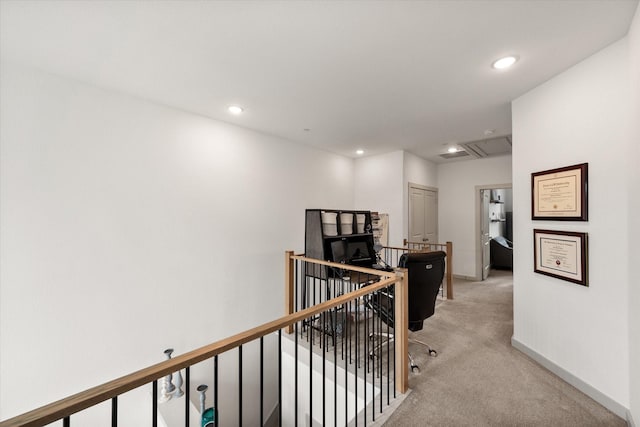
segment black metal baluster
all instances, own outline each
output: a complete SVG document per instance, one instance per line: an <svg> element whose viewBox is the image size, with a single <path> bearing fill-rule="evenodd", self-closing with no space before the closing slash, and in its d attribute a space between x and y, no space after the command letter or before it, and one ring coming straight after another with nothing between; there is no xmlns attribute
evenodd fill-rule
<svg viewBox="0 0 640 427"><path fill-rule="evenodd" d="M337 426L337 369L338 362L337 357L337 347L338 346L334 345L334 401L334 426ZM334 315L337 319L338 307L334 307ZM343 331L342 342L344 342L345 332L345 325L343 325Z"/></svg>
<svg viewBox="0 0 640 427"><path fill-rule="evenodd" d="M264 357L264 337L261 337L260 340L260 404L259 408L260 414L259 419L260 417L260 426L264 425L263 415L264 397L264 361L263 363Z"/></svg>
<svg viewBox="0 0 640 427"><path fill-rule="evenodd" d="M349 362L353 364L353 338L349 336ZM349 300L349 313L353 313L353 300ZM360 282L360 273L358 273L356 281ZM356 328L357 330L357 328L353 321L352 324L351 322L352 328ZM353 330L351 332L353 335Z"/></svg>
<svg viewBox="0 0 640 427"><path fill-rule="evenodd" d="M334 296L344 295L344 278L341 277L339 281L334 281ZM338 311L343 315L343 320L347 318L345 312L338 307L335 307L334 314L330 319L330 322L332 318L335 323L339 322L338 321ZM344 323L342 323L342 334L343 334L341 342L342 344L344 341L344 334L345 332L344 327ZM332 343L334 347L337 346L337 341L335 337L332 337Z"/></svg>
<svg viewBox="0 0 640 427"><path fill-rule="evenodd" d="M63 427L70 427L70 417L68 416L63 418Z"/></svg>
<svg viewBox="0 0 640 427"><path fill-rule="evenodd" d="M375 400L374 387L373 387L375 379L374 378L374 372L371 368L371 359L369 356L369 316L367 300L366 299L363 305L364 313L365 324L364 343L364 357L366 369L365 368L364 374L365 382L364 380L365 392L365 425L366 423L366 409L367 403L366 399L367 381L367 373L371 372L372 376L371 380L372 382L372 420L376 421L375 420ZM368 298L370 294L369 294L363 298Z"/></svg>
<svg viewBox="0 0 640 427"><path fill-rule="evenodd" d="M111 422L112 427L117 427L118 423L118 397L116 396L112 398L112 424Z"/></svg>
<svg viewBox="0 0 640 427"><path fill-rule="evenodd" d="M369 344L369 317L367 303L368 299L368 295L363 297L362 296L364 315L364 349L365 373L365 377L366 379L366 374L370 372Z"/></svg>
<svg viewBox="0 0 640 427"><path fill-rule="evenodd" d="M363 336L364 346L363 345L364 351L362 354L364 363L363 372L364 401L364 426L366 427L367 421L367 375L369 367L367 349L368 351L368 336L367 334L368 330L366 310L366 306L362 297L361 299L364 312L363 316L364 320L364 332Z"/></svg>
<svg viewBox="0 0 640 427"><path fill-rule="evenodd" d="M393 369L394 385L395 385L396 375L396 353L395 348L396 350L395 339L393 347L392 345L393 351ZM395 328L398 326L398 317L394 312L394 333L399 330ZM387 405L391 404L390 403L389 392L388 390ZM394 392L393 397L396 398L395 386L393 388ZM388 383L387 387L389 391L389 380L386 382ZM394 298L395 296L395 285L394 287ZM387 352L389 353L389 343ZM392 289L388 286L389 291ZM403 361L403 363L407 363L407 361ZM388 366L387 372L389 372L389 368ZM394 305L395 303L395 297L394 299ZM389 310L389 306L388 308L387 310ZM395 305L394 308L395 311ZM388 303L389 305L389 300Z"/></svg>
<svg viewBox="0 0 640 427"><path fill-rule="evenodd" d="M242 412L243 414L242 401L243 388L242 377L242 370L243 366L242 359L242 346L241 344L238 348L239 354L239 361L238 359L239 367L239 379L238 377L239 385L238 407L239 409L239 425L242 426Z"/></svg>
<svg viewBox="0 0 640 427"><path fill-rule="evenodd" d="M344 360L345 356L346 337L348 336L348 327L347 314L346 310L347 308L346 304L343 303L341 307L341 311L342 315L343 316L345 321L343 331L343 337L341 341L341 359ZM336 309L336 317L337 315L337 307Z"/></svg>
<svg viewBox="0 0 640 427"><path fill-rule="evenodd" d="M358 320L359 308L359 300L354 300L355 308L354 326L355 330L355 357L354 378L355 414L355 426L358 427L358 408L357 404L358 388L358 373L357 373L359 365L359 332ZM360 274L358 274L358 279L360 279ZM360 280L357 281L360 283Z"/></svg>
<svg viewBox="0 0 640 427"><path fill-rule="evenodd" d="M298 322L295 322L295 334L294 365L294 425L297 426L298 419Z"/></svg>
<svg viewBox="0 0 640 427"><path fill-rule="evenodd" d="M358 395L357 391L358 385L357 376L357 360L355 360L356 363L352 363L354 367L354 374L353 372L354 380L354 392L353 394L354 398L353 405L354 409L354 413L355 427L359 426L358 425ZM357 338L357 325L354 319L353 325L355 329L355 335ZM357 355L357 347L356 347L355 351ZM352 314L354 311L352 307ZM353 299L352 302L353 304ZM357 341L356 344L357 345Z"/></svg>
<svg viewBox="0 0 640 427"><path fill-rule="evenodd" d="M353 334L353 322L351 322L351 325L349 329L351 330L351 331L349 335L349 348L348 355L349 363L353 363L353 354L352 349L353 351L353 339L350 334ZM353 313L353 300L349 300L349 308L345 314L349 313Z"/></svg>
<svg viewBox="0 0 640 427"><path fill-rule="evenodd" d="M282 425L282 355L282 331L281 328L278 332L278 413L279 427L283 426Z"/></svg>
<svg viewBox="0 0 640 427"><path fill-rule="evenodd" d="M185 427L189 427L190 410L190 368L188 365L185 369Z"/></svg>
<svg viewBox="0 0 640 427"><path fill-rule="evenodd" d="M311 338L309 342L309 418L312 425L313 423L313 365L313 347L314 343L313 336L313 328L311 328L310 334Z"/></svg>
<svg viewBox="0 0 640 427"><path fill-rule="evenodd" d="M325 290L325 300L329 300L330 290L330 285L329 278L327 278L324 288ZM317 315L322 328L325 328L324 324L322 324L322 313L318 315ZM320 349L323 349L322 336L320 333L319 342Z"/></svg>
<svg viewBox="0 0 640 427"><path fill-rule="evenodd" d="M393 379L395 385L396 377L396 347L394 344L393 349ZM397 322L396 317L394 315L393 319L393 323L394 331L395 333ZM393 390L393 397L395 400L396 396L396 389L394 385ZM395 292L398 282L396 282L393 286L393 291ZM387 374L388 378L387 380L387 384L390 380L392 375ZM405 311L409 309L409 307L405 307ZM404 361L408 363L407 359ZM406 334L409 331L405 331ZM386 388L389 388L388 384ZM407 347L407 351L409 350Z"/></svg>
<svg viewBox="0 0 640 427"><path fill-rule="evenodd" d="M219 427L220 413L218 403L218 354L214 358L214 407L215 427Z"/></svg>
<svg viewBox="0 0 640 427"><path fill-rule="evenodd" d="M157 380L154 380L152 384L152 425L153 427L157 427L157 419L158 391L158 387Z"/></svg>
<svg viewBox="0 0 640 427"><path fill-rule="evenodd" d="M326 424L326 351L322 351L322 403L322 423L324 427ZM321 342L325 340L326 332L326 317L327 311L321 313L322 323L323 325L321 333Z"/></svg>
<svg viewBox="0 0 640 427"><path fill-rule="evenodd" d="M350 344L345 342L345 347L344 352L346 353L346 357L344 357L344 369L345 373L344 386L344 400L345 416L345 420L344 425L347 426L348 424L348 395L347 391L348 389L348 375L349 353L348 348ZM350 329L351 329L350 324L352 322L346 322L347 330L347 334L349 341L351 340ZM350 310L350 300L345 305L345 309L344 313L346 317Z"/></svg>
<svg viewBox="0 0 640 427"><path fill-rule="evenodd" d="M316 297L317 291L316 293L316 288L318 284L318 278L314 278L313 281L312 291L313 293L312 299L313 303L312 305L315 306L317 302L316 301ZM310 324L313 329L315 319L315 315L310 318ZM308 342L309 340L309 330L307 330L307 336L306 338Z"/></svg>
<svg viewBox="0 0 640 427"><path fill-rule="evenodd" d="M391 353L390 350L390 339L388 339L386 343L387 345L386 353L387 355L387 375L389 378L390 366ZM390 403L390 383L387 379L387 405L391 404ZM394 316L393 329L395 334L396 328L397 316L394 311ZM386 298L386 312L389 313L390 298ZM391 325L387 324L387 334L390 334L390 326ZM388 287L384 289L386 289L387 295L389 295L390 288ZM394 290L394 299L395 297L395 288ZM395 362L394 364L394 371L395 369Z"/></svg>
<svg viewBox="0 0 640 427"><path fill-rule="evenodd" d="M377 315L378 327L378 332L379 334L378 341L375 342L376 348L375 350L376 354L379 371L380 395L380 413L382 413L383 401L383 381L382 377L383 373L382 346L382 326L383 322L382 319L382 315ZM379 311L381 311L381 300L383 289L380 289L376 295L377 299L376 303ZM388 378L388 371L387 376Z"/></svg>
<svg viewBox="0 0 640 427"><path fill-rule="evenodd" d="M299 286L301 286L301 282L299 279L299 271L298 265L299 267L299 261L295 260L293 264L294 272L293 271L294 277L294 287L293 291L294 295L294 302L295 312L299 311L298 310L298 301L300 293L305 294L299 290Z"/></svg>

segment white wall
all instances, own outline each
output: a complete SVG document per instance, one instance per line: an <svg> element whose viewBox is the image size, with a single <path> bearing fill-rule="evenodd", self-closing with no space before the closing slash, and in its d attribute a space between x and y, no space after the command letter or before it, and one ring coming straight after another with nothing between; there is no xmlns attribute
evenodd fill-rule
<svg viewBox="0 0 640 427"><path fill-rule="evenodd" d="M303 250L305 207L354 208L353 160L119 94L3 63L0 93L0 196L0 264L0 418L5 418L159 361L165 348L175 347L177 355L283 314L283 254L286 249Z"/></svg>
<svg viewBox="0 0 640 427"><path fill-rule="evenodd" d="M629 206L628 216L629 224L629 237L628 241L629 255L628 273L629 277L629 299L630 379L630 411L636 426L640 426L640 363L636 362L640 360L640 291L637 262L640 258L640 222L637 218L640 211L640 170L638 166L640 157L640 120L637 120L640 116L640 6L636 11L629 35L630 68L631 88L630 92L632 105L630 118L633 126L629 140L629 156L627 156L631 178L630 183Z"/></svg>
<svg viewBox="0 0 640 427"><path fill-rule="evenodd" d="M439 240L443 242L448 241L453 242L453 271L455 275L469 277L476 277L476 234L478 233L476 221L476 186L489 186L501 184L511 184L512 174L511 156L503 156L476 160L438 164L439 210Z"/></svg>
<svg viewBox="0 0 640 427"><path fill-rule="evenodd" d="M629 180L630 137L629 126L630 121L628 43L626 39L610 46L519 98L513 102L514 278L514 342L526 348L574 378L609 408L624 416L624 408L629 406L629 284L628 225L629 218L628 200L632 190ZM531 173L588 161L589 222L532 221L530 215L530 200ZM533 228L587 232L589 236L589 288L533 273L533 241L532 232ZM637 156L632 162L637 166Z"/></svg>
<svg viewBox="0 0 640 427"><path fill-rule="evenodd" d="M355 159L355 179L354 183L355 191L355 203L356 209L370 210L389 214L389 244L393 246L402 245L403 233L403 194L402 190L403 178L403 151L396 151L391 153Z"/></svg>
<svg viewBox="0 0 640 427"><path fill-rule="evenodd" d="M396 151L391 153L355 159L355 202L356 208L389 213L389 245L394 246L403 246L403 241L408 235L408 183L413 183L437 188L437 173L436 165L432 162L403 151Z"/></svg>
<svg viewBox="0 0 640 427"><path fill-rule="evenodd" d="M409 152L403 152L403 160L404 188L408 190L408 184L411 183L422 185L424 186L437 187L437 165L431 161L423 159ZM405 192L405 200L408 200L408 192Z"/></svg>

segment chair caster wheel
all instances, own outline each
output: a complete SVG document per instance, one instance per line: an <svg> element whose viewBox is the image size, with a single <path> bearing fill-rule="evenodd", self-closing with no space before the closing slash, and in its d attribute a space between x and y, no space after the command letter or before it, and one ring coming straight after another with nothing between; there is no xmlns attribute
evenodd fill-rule
<svg viewBox="0 0 640 427"><path fill-rule="evenodd" d="M411 365L411 371L413 372L415 371L420 372L420 370L418 366L416 365Z"/></svg>
<svg viewBox="0 0 640 427"><path fill-rule="evenodd" d="M429 350L429 355L432 357L437 357L437 351L432 349Z"/></svg>

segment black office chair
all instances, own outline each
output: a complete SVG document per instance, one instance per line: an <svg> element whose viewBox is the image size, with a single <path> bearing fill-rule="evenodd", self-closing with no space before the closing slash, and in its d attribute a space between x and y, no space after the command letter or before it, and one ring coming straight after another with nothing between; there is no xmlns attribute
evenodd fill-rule
<svg viewBox="0 0 640 427"><path fill-rule="evenodd" d="M446 253L441 251L423 253L406 253L401 256L398 267L408 268L408 309L409 331L414 332L423 329L424 320L434 315L436 300L444 277ZM373 294L369 300L370 307L378 314L383 322L393 328L394 320L394 296L393 287L388 290L382 290ZM426 343L409 337L410 341L420 344L426 347L430 356L437 357L437 352ZM377 336L386 337L389 341L393 341L393 334L379 332L370 334L370 340ZM409 359L411 370L419 369L409 352ZM376 350L387 341L382 341L370 353L370 358L375 357Z"/></svg>
<svg viewBox="0 0 640 427"><path fill-rule="evenodd" d="M493 238L490 242L490 260L493 268L511 270L513 270L513 243L507 239L501 236Z"/></svg>

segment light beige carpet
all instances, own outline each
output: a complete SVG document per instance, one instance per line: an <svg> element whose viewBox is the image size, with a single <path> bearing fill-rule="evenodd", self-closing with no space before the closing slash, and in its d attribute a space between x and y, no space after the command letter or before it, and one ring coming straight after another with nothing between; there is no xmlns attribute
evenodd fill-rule
<svg viewBox="0 0 640 427"><path fill-rule="evenodd" d="M510 342L513 331L512 277L510 272L492 271L488 280L481 282L456 281L454 285L455 299L439 303L434 316L425 321L424 329L415 334L416 338L425 341L438 350L438 357L429 357L420 345L410 344L410 349L421 369L420 373L410 374L409 385L412 391L401 405L390 417L385 425L392 426L626 426L626 422L512 347Z"/></svg>

